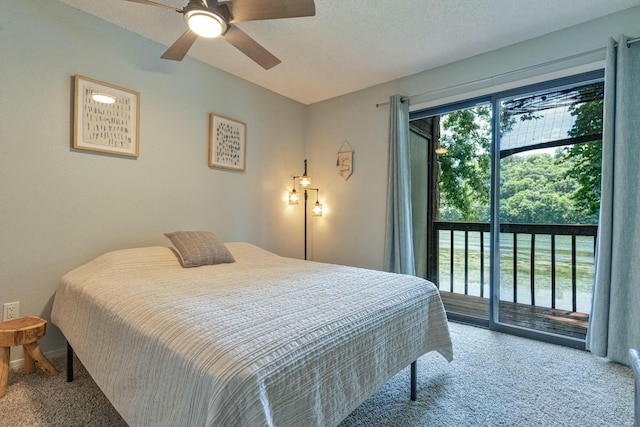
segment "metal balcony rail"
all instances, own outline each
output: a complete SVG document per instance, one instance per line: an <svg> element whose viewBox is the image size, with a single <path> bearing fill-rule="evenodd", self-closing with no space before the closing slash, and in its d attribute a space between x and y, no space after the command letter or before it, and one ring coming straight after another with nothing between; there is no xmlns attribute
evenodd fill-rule
<svg viewBox="0 0 640 427"><path fill-rule="evenodd" d="M512 234L513 247L513 290L512 301L518 304L518 272L518 252L524 249L518 246L518 235L528 235L527 249L530 253L529 259L530 293L529 304L536 306L535 278L536 246L536 237L543 235L550 236L551 246L551 308L556 309L556 271L557 265L556 252L556 236L569 236L571 240L571 265L572 311L577 312L577 253L576 236L593 236L594 255L597 232L597 225L568 225L546 224L500 224L500 234ZM435 242L434 247L439 251L439 237L441 232L450 232L449 281L450 292L454 293L454 285L456 281L454 264L455 232L464 232L464 294L469 296L469 233L479 233L480 257L479 263L480 275L480 297L485 298L484 292L485 278L485 260L489 256L485 253L484 234L490 232L490 223L462 222L450 222L438 221L433 223L435 231ZM440 272L439 264L435 271ZM439 260L439 253L434 259Z"/></svg>

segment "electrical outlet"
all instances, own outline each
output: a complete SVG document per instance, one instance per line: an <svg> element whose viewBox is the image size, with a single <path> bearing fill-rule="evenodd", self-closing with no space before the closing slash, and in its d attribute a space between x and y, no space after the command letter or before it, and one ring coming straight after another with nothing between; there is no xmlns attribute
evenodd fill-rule
<svg viewBox="0 0 640 427"><path fill-rule="evenodd" d="M13 302L11 303L5 303L3 306L3 321L14 319L19 317L19 302Z"/></svg>

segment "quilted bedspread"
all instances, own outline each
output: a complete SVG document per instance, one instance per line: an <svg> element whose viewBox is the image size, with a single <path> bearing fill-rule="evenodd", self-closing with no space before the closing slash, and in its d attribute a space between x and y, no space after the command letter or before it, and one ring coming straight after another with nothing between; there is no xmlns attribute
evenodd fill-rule
<svg viewBox="0 0 640 427"><path fill-rule="evenodd" d="M416 277L281 257L247 243L226 243L237 262L183 269L171 248L153 247L121 250L107 253L64 275L53 303L52 322L60 328L89 373L130 426L329 426L336 425L388 379L423 354L435 350L451 361L453 354L445 313L435 285Z"/></svg>

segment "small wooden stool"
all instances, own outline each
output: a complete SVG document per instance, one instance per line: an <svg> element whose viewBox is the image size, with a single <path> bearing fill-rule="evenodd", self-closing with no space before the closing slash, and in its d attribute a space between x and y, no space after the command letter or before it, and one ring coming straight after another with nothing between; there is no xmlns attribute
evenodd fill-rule
<svg viewBox="0 0 640 427"><path fill-rule="evenodd" d="M24 371L27 375L35 372L35 360L40 368L44 373L51 377L57 375L57 371L50 363L42 353L37 343L38 339L42 338L45 334L47 322L41 318L35 317L22 317L0 323L0 399L6 394L7 387L10 355L10 347L22 345L24 350Z"/></svg>

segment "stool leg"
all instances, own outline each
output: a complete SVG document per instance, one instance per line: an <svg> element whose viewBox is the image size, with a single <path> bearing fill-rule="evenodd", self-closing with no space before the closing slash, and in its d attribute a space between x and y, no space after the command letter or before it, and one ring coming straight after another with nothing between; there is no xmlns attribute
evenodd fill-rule
<svg viewBox="0 0 640 427"><path fill-rule="evenodd" d="M6 393L8 381L9 362L10 354L10 347L1 347L0 350L0 398L2 398Z"/></svg>
<svg viewBox="0 0 640 427"><path fill-rule="evenodd" d="M32 359L38 362L40 369L47 375L51 377L57 375L57 370L53 367L42 353L36 341L35 343L31 343L23 345L25 352L28 352Z"/></svg>
<svg viewBox="0 0 640 427"><path fill-rule="evenodd" d="M24 352L24 372L26 376L35 372L35 363L34 359L30 356L29 352L25 351Z"/></svg>

